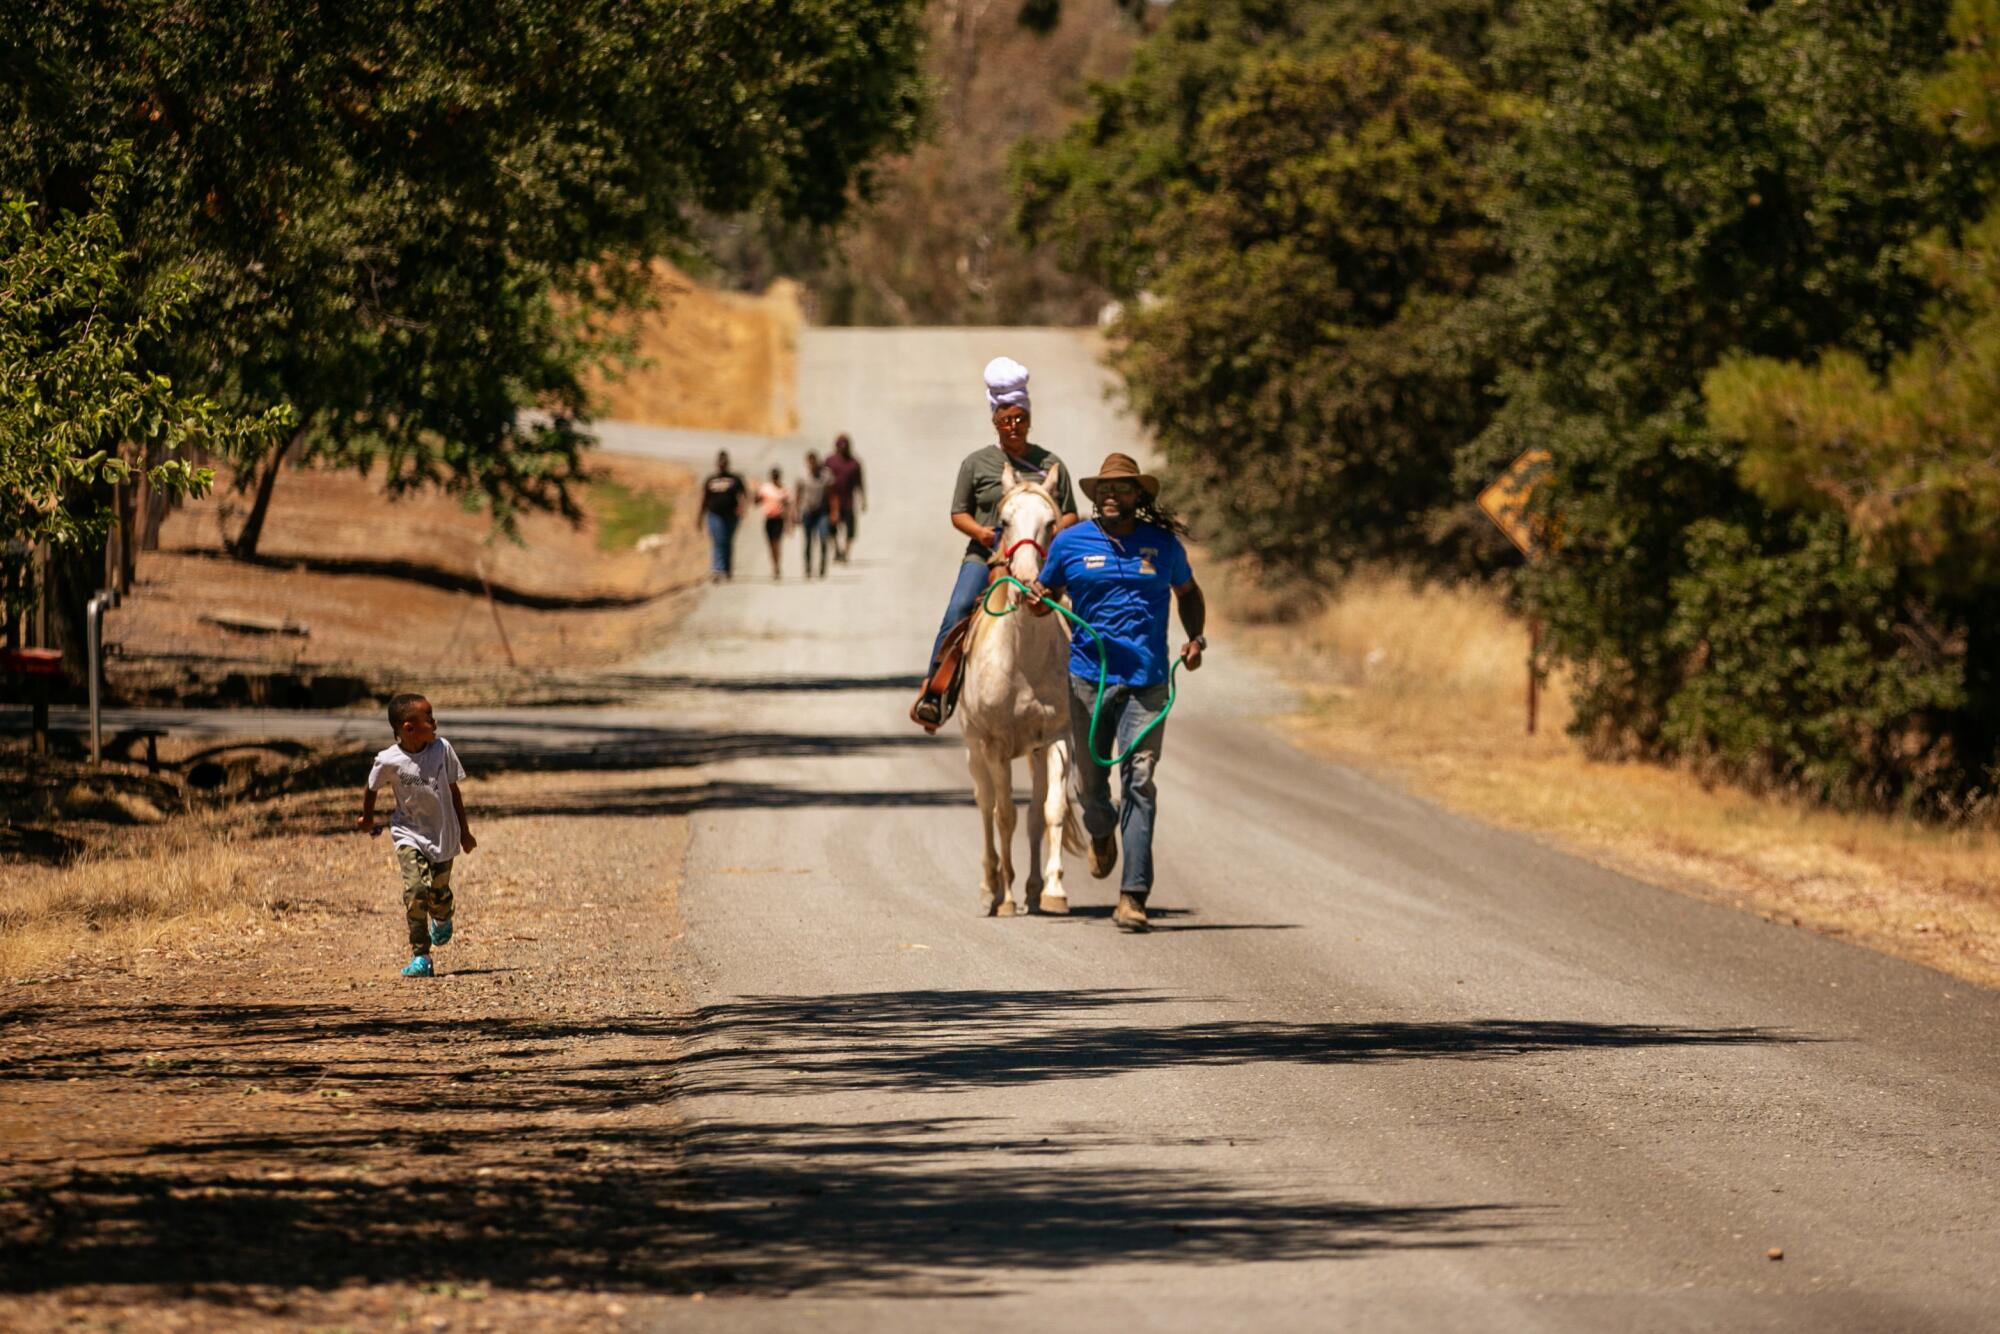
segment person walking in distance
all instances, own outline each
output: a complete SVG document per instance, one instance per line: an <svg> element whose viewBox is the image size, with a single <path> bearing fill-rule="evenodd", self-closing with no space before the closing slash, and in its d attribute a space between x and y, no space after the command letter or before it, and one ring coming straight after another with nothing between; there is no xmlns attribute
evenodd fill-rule
<svg viewBox="0 0 2000 1334"><path fill-rule="evenodd" d="M1096 476L1081 479L1079 486L1095 506L1095 521L1056 534L1034 593L1053 598L1067 592L1074 612L1101 635L1105 666L1103 698L1093 731L1092 716L1099 683L1098 641L1079 629L1071 643L1070 715L1082 820L1091 841L1089 859L1092 876L1103 879L1115 868L1122 838L1125 863L1114 921L1124 931L1148 930L1147 903L1154 879L1152 849L1157 813L1155 774L1163 746L1164 723L1134 745L1134 738L1165 711L1169 692L1168 609L1170 592L1187 638L1178 655L1189 671L1199 669L1205 648L1205 597L1194 579L1182 540L1186 528L1158 499L1159 483L1125 454L1108 455ZM1130 749L1120 765L1122 809L1113 810L1108 768L1092 757L1111 758ZM1052 608L1037 600L1032 612L1046 617Z"/></svg>
<svg viewBox="0 0 2000 1334"><path fill-rule="evenodd" d="M850 437L843 432L834 441L832 454L823 462L830 479L830 515L834 544L834 561L841 563L848 561L858 524L858 512L865 504L865 489L862 465L854 455Z"/></svg>
<svg viewBox="0 0 2000 1334"><path fill-rule="evenodd" d="M736 531L746 504L747 488L743 479L731 470L728 452L722 451L717 454L715 471L704 480L700 520L706 528L712 545L711 578L718 582L730 579L733 573L733 550Z"/></svg>
<svg viewBox="0 0 2000 1334"><path fill-rule="evenodd" d="M922 691L909 712L912 720L932 733L942 723L961 659L966 627L987 586L990 562L999 539L998 508L1004 489L1002 478L1009 466L1021 480L1045 480L1054 472L1054 493L1060 512L1059 531L1077 522L1069 469L1050 451L1028 441L1031 418L1027 368L1008 357L997 357L986 365L983 376L996 443L974 450L961 461L953 494L950 517L953 528L968 539L926 670Z"/></svg>
<svg viewBox="0 0 2000 1334"><path fill-rule="evenodd" d="M830 501L830 480L816 452L808 451L805 456L805 469L796 485L793 497L793 508L804 537L805 577L812 578L815 548L818 554L820 578L826 577L830 540L829 505Z"/></svg>
<svg viewBox="0 0 2000 1334"><path fill-rule="evenodd" d="M768 479L758 485L755 499L763 521L764 533L769 551L774 581L781 578L781 544L786 530L790 506L790 494L782 483L780 467L774 466L769 471Z"/></svg>

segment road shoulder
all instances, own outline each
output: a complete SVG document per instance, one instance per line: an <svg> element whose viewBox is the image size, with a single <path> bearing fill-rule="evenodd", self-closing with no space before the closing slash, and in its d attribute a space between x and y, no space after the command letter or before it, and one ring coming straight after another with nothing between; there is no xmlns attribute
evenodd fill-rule
<svg viewBox="0 0 2000 1334"><path fill-rule="evenodd" d="M136 1321L147 1327L478 1323L612 1326L669 1296L704 1283L675 1234L679 1132L668 1095L681 1036L677 888L689 833L685 816L590 813L594 790L641 774L511 774L470 786L469 804L481 847L458 863L456 938L438 950L440 978L406 981L402 905L385 840L308 833L261 844L299 903L283 917L168 954L152 950L0 986L3 1165L0 1169L0 1323L19 1329Z"/></svg>

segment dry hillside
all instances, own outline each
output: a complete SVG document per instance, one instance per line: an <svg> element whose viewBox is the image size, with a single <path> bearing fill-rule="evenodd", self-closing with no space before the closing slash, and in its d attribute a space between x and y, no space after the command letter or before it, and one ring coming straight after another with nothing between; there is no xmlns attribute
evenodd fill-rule
<svg viewBox="0 0 2000 1334"><path fill-rule="evenodd" d="M697 283L663 260L655 263L655 308L627 322L624 329L634 337L637 363L618 379L599 378L592 386L606 418L662 426L780 435L796 429L795 372L797 334L802 318L797 284L776 279L761 296L721 291Z"/></svg>
<svg viewBox="0 0 2000 1334"><path fill-rule="evenodd" d="M691 522L693 478L673 466L613 456L592 459L593 480L577 493L586 515L580 526L548 513L524 517L517 542L493 536L486 518L437 493L387 500L374 480L352 474L290 469L281 479L257 560L245 563L223 554L223 533L234 530L241 501L220 484L212 497L174 513L163 527L160 551L142 556L133 593L105 622L113 689L129 698L333 704L413 678L491 677L474 693L519 699L525 682L511 677L600 667L632 656L664 634L701 578L705 545ZM336 677L360 683L349 689L311 685L314 679Z"/></svg>

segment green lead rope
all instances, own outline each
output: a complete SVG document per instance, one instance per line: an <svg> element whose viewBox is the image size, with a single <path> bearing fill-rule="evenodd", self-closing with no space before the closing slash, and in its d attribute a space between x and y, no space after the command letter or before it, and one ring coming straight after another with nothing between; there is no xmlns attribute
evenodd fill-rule
<svg viewBox="0 0 2000 1334"><path fill-rule="evenodd" d="M1108 660L1102 636L1089 623L1053 599L1042 597L1038 599L1092 637L1097 651L1099 669L1097 687L1092 709L1086 749L1094 762L1103 767L1114 767L1130 757L1148 735L1166 721L1174 705L1177 694L1177 675L1183 661L1176 656L1169 673L1169 693L1165 706L1157 717L1140 730L1124 753L1108 758L1097 755L1094 744L1108 679ZM987 616L1002 617L1021 609L1019 603L996 612L990 604L991 593L996 588L1010 584L1032 599L1036 596L1029 587L1010 575L1003 575L982 594L981 607Z"/></svg>

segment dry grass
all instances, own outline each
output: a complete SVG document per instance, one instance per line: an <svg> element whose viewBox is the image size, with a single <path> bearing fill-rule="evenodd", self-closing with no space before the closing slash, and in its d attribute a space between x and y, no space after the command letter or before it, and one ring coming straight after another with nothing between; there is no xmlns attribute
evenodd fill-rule
<svg viewBox="0 0 2000 1334"><path fill-rule="evenodd" d="M194 820L181 825L176 837L145 850L122 854L87 855L61 867L14 864L6 868L5 889L0 891L0 977L17 978L61 966L72 955L124 954L258 922L270 917L269 880L257 874L258 865L245 846Z"/></svg>
<svg viewBox="0 0 2000 1334"><path fill-rule="evenodd" d="M212 737L168 738L158 744L159 773L138 762L110 759L95 767L79 756L36 757L10 741L0 751L0 981L73 974L85 960L92 968L142 953L204 957L319 918L330 889L383 852L364 838L327 838L351 820L368 748L340 742L316 747L246 738L219 747ZM175 777L197 759L212 762L227 772L222 789L193 791Z"/></svg>
<svg viewBox="0 0 2000 1334"><path fill-rule="evenodd" d="M1420 793L1492 823L1538 835L1634 876L1857 942L1987 985L2000 985L2000 838L1989 829L1940 828L1901 818L1828 812L1793 799L1704 783L1688 772L1646 764L1593 762L1563 730L1572 713L1561 680L1545 687L1539 735L1524 735L1526 629L1488 589L1418 587L1399 575L1378 572L1353 578L1325 605L1289 625L1249 625L1240 631L1277 660L1291 662L1310 705L1293 723L1303 743L1361 766L1388 771Z"/></svg>
<svg viewBox="0 0 2000 1334"><path fill-rule="evenodd" d="M633 337L638 361L620 378L592 377L591 384L606 418L674 427L783 435L797 428L796 381L797 338L803 319L798 287L781 278L762 296L713 290L687 277L665 261L656 261L653 289L658 308L624 321L622 331Z"/></svg>

